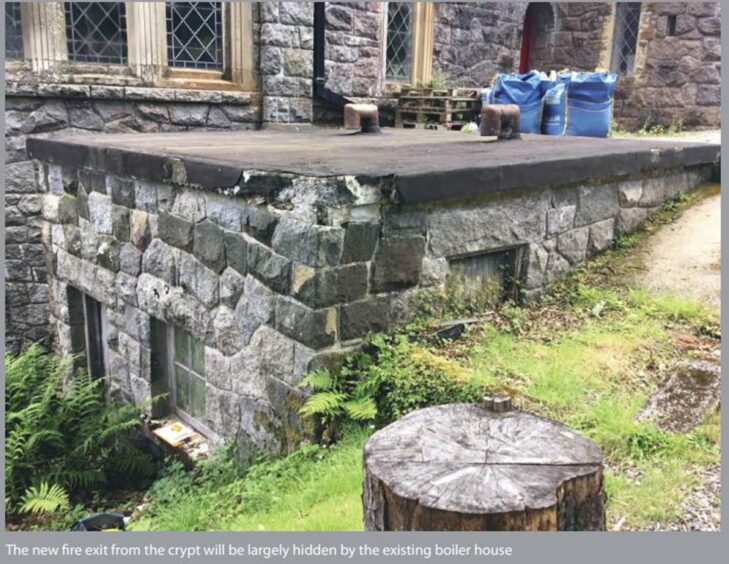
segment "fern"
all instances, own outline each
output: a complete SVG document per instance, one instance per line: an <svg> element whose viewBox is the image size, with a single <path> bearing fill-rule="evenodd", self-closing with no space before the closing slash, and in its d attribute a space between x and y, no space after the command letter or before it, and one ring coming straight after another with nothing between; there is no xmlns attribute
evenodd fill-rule
<svg viewBox="0 0 729 564"><path fill-rule="evenodd" d="M343 406L346 413L350 418L356 421L367 421L374 420L377 415L377 407L375 401L369 397L361 397L345 402Z"/></svg>
<svg viewBox="0 0 729 564"><path fill-rule="evenodd" d="M66 491L58 484L49 485L46 481L42 481L38 487L32 486L25 492L19 510L22 513L45 514L53 513L70 507L69 497Z"/></svg>
<svg viewBox="0 0 729 564"><path fill-rule="evenodd" d="M307 375L302 381L300 385L315 391L321 391L330 390L334 383L334 381L328 369L323 369L314 371Z"/></svg>
<svg viewBox="0 0 729 564"><path fill-rule="evenodd" d="M72 372L74 358L62 358L47 354L39 345L34 345L17 357L5 355L6 390L5 402L6 412L5 442L6 498L8 511L32 511L44 505L26 505L26 501L46 498L40 494L58 493L50 487L42 490L42 483L57 485L71 498L87 494L91 489L110 484L120 486L131 480L152 475L152 459L136 447L129 432L140 424L140 408L106 404L104 396L104 382L90 377L83 371Z"/></svg>
<svg viewBox="0 0 729 564"><path fill-rule="evenodd" d="M346 395L342 393L331 391L322 391L308 398L300 411L304 415L326 415L331 416L340 412L343 408L344 403L346 399Z"/></svg>

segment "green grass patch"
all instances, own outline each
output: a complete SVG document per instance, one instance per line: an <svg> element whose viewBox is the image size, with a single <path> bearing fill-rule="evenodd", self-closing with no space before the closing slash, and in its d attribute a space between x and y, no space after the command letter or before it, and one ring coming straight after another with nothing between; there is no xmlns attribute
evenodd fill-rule
<svg viewBox="0 0 729 564"><path fill-rule="evenodd" d="M347 428L339 444L327 448L315 445L305 446L286 457L276 460L262 460L248 468L239 467L229 451L220 453L218 457L203 465L196 474L187 473L179 463L170 463L166 473L148 493L149 507L139 520L132 522L129 530L179 531L230 530L362 530L362 516L360 496L361 484L361 454L363 444L370 432L368 428Z"/></svg>
<svg viewBox="0 0 729 564"><path fill-rule="evenodd" d="M423 303L423 315L403 335L373 337L367 342L367 354L352 355L338 371L313 374L305 382L319 398L308 405L308 413L326 427L325 439L335 441L331 447L305 446L281 460L264 460L242 469L225 453L192 475L174 463L148 493L149 507L132 528L138 530L361 530L362 447L374 426L381 426L413 410L429 405L459 401L476 401L486 393L509 393L518 407L559 420L598 443L604 454L609 528L619 522L623 528L649 528L657 522L667 523L680 517L682 500L699 483L698 470L719 463L720 417L717 413L687 435L663 431L650 422L636 422L634 418L664 376L663 368L686 353L681 344L688 337L708 349L719 347L719 312L678 296L656 296L635 286L633 270L640 270L639 248L651 231L675 218L698 195L673 199L643 231L617 241L615 248L555 285L540 304L525 308L464 299L458 295L432 295ZM450 343L433 342L427 336L434 319L476 314L484 315L484 321L470 328L464 340ZM353 426L351 419L368 419Z"/></svg>

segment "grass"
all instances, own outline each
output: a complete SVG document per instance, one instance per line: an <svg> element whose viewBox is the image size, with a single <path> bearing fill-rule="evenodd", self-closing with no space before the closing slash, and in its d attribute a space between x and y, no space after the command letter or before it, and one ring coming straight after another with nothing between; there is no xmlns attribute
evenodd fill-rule
<svg viewBox="0 0 729 564"><path fill-rule="evenodd" d="M634 269L641 259L639 251L647 232L674 219L693 198L671 203L647 229L554 286L543 302L525 309L506 304L469 330L465 339L446 344L400 343L396 353L385 355L381 370L397 372L408 366L438 366L439 372L457 375L457 380L490 391L509 392L519 407L557 419L594 440L604 450L608 527L643 529L680 518L682 500L699 484L699 470L719 463L720 415L710 415L704 423L687 435L664 432L649 422L636 423L635 416L672 362L697 350L719 347L719 312L677 296L655 296L635 285ZM361 450L371 428L349 427L334 447L307 446L282 460L263 461L246 470L237 469L228 462L214 462L194 477L175 467L149 493L149 509L131 527L138 530L361 530Z"/></svg>
<svg viewBox="0 0 729 564"><path fill-rule="evenodd" d="M223 454L223 460L214 461L194 477L177 465L171 465L168 474L157 483L148 494L150 506L142 518L131 523L130 530L198 531L203 530L243 530L266 531L297 530L362 530L361 504L359 496L362 478L361 471L361 450L371 429L351 427L346 430L341 441L334 446L327 448L309 445L282 459L273 461L261 461L246 470L238 469Z"/></svg>

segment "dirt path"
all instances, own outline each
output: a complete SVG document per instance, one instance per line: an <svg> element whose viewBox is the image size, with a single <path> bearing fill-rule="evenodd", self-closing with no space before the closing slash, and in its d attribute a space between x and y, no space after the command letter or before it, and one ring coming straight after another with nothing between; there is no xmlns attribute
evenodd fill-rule
<svg viewBox="0 0 729 564"><path fill-rule="evenodd" d="M712 307L720 308L721 273L720 268L721 230L721 200L718 185L708 196L684 211L676 221L663 227L648 239L643 250L646 269L638 283L655 293L670 293L692 298ZM688 495L682 507L682 517L675 523L657 523L651 528L655 530L708 531L718 531L721 527L720 509L721 497L720 466L702 471L701 485Z"/></svg>
<svg viewBox="0 0 729 564"><path fill-rule="evenodd" d="M719 307L721 283L720 260L721 230L720 195L717 188L714 193L683 212L677 221L661 228L648 240L644 250L646 270L639 281L646 289L658 293L670 293L692 298L713 307Z"/></svg>

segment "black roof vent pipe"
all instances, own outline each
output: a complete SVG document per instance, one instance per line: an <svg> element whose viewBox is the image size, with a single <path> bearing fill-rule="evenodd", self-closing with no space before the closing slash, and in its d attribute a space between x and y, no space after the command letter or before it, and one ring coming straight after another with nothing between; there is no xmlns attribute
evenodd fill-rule
<svg viewBox="0 0 729 564"><path fill-rule="evenodd" d="M314 2L313 57L313 67L314 71L313 84L313 89L314 97L325 101L343 110L345 105L351 103L352 101L326 87L325 54L326 36L325 38L326 26L326 2Z"/></svg>

